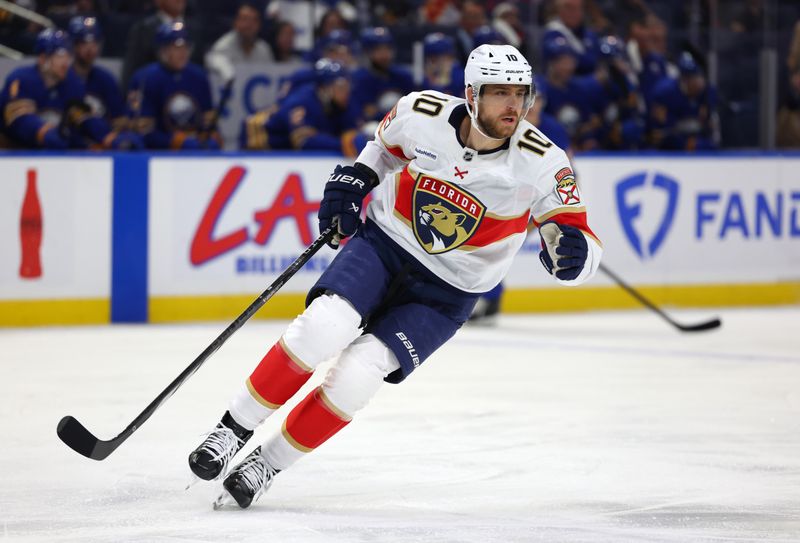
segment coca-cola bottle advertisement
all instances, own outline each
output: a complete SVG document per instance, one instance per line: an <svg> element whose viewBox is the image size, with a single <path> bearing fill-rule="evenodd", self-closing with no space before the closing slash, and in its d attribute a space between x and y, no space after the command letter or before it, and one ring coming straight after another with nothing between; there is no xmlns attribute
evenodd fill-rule
<svg viewBox="0 0 800 543"><path fill-rule="evenodd" d="M35 169L28 169L27 174L27 182L20 215L20 226L21 260L19 274L22 279L35 279L42 276L41 254L40 256L43 227L42 214L37 187L37 173Z"/></svg>

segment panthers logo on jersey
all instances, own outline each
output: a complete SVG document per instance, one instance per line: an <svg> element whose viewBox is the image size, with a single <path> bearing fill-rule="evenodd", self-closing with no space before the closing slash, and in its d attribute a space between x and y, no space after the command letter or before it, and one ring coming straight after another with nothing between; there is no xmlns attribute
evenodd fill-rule
<svg viewBox="0 0 800 543"><path fill-rule="evenodd" d="M470 238L477 229L485 213L485 206L475 197L452 183L422 175L416 184L413 196L413 230L420 245L430 254L444 253L460 246Z"/></svg>

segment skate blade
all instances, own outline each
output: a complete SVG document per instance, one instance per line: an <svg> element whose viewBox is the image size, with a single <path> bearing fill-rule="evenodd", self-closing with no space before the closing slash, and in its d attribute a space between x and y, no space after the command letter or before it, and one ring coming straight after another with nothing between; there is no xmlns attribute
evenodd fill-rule
<svg viewBox="0 0 800 543"><path fill-rule="evenodd" d="M234 506L239 507L237 502L235 500L227 491L223 490L223 491L212 504L213 510L218 510L226 506Z"/></svg>
<svg viewBox="0 0 800 543"><path fill-rule="evenodd" d="M199 482L204 481L195 475L193 473L190 480L187 484L184 490L187 491Z"/></svg>

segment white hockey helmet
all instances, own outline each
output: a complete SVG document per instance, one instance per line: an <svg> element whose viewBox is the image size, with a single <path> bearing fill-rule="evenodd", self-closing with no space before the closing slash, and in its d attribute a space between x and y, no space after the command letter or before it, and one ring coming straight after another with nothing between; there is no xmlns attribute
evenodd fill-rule
<svg viewBox="0 0 800 543"><path fill-rule="evenodd" d="M514 47L510 45L502 45L484 44L474 49L470 54L465 67L465 88L473 87L473 91L475 107L469 108L472 123L484 136L489 137L478 125L478 109L481 86L487 84L504 84L525 85L529 88L524 102L522 116L524 117L532 106L535 98L535 90L533 79L532 68L523 55Z"/></svg>

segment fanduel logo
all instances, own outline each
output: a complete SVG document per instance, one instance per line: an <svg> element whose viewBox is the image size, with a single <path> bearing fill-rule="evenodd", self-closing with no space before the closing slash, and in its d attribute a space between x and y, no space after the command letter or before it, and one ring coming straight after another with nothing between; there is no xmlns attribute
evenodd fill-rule
<svg viewBox="0 0 800 543"><path fill-rule="evenodd" d="M664 174L656 172L640 172L621 180L616 186L616 198L618 213L624 232L630 244L641 259L652 258L661 247L669 232L674 219L678 201L679 185L677 181ZM651 197L650 191L659 191L665 203L660 213L656 210L650 209L655 198ZM655 226L652 230L644 227L642 208L644 201L649 203L646 217L656 219ZM645 237L642 232L646 230L652 231L652 235Z"/></svg>

